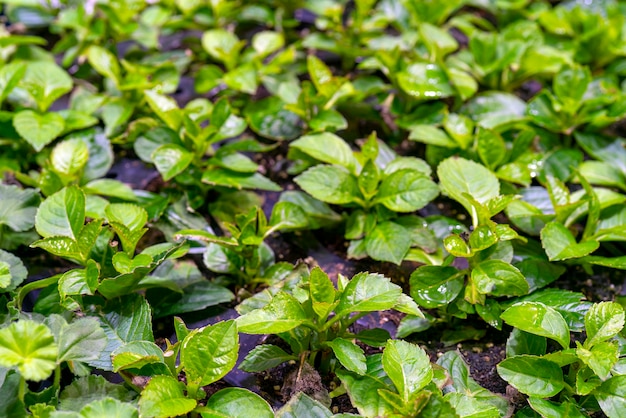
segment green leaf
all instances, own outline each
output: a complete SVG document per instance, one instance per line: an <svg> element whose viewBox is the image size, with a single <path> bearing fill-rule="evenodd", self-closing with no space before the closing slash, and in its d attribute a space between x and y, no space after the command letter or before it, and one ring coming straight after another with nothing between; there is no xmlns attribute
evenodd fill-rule
<svg viewBox="0 0 626 418"><path fill-rule="evenodd" d="M477 141L478 154L482 162L489 168L493 170L494 169L501 164L506 156L506 145L502 137L498 134L490 130L479 128L476 139Z"/></svg>
<svg viewBox="0 0 626 418"><path fill-rule="evenodd" d="M299 392L291 398L285 405L276 412L275 417L278 418L330 418L333 416L330 410L320 402L310 397L303 392Z"/></svg>
<svg viewBox="0 0 626 418"><path fill-rule="evenodd" d="M86 418L96 417L119 418L138 418L139 415L137 409L132 404L124 403L116 399L110 398L105 398L90 403L81 409L80 416Z"/></svg>
<svg viewBox="0 0 626 418"><path fill-rule="evenodd" d="M378 390L388 388L393 384L383 369L381 354L375 354L367 357L367 370L365 375L361 376L354 373L340 369L335 372L345 387L352 403L358 410L360 415L369 417L390 416L395 412L393 406L380 396Z"/></svg>
<svg viewBox="0 0 626 418"><path fill-rule="evenodd" d="M269 404L262 398L258 395L246 389L240 388L227 388L219 391L212 395L207 402L206 407L213 412L200 414L204 417L211 418L215 417L213 411L231 418L247 418L252 416L262 418L274 418L274 414Z"/></svg>
<svg viewBox="0 0 626 418"><path fill-rule="evenodd" d="M616 302L601 302L593 304L586 314L584 319L585 323L585 328L587 335L587 340L584 347L591 347L596 344L607 340L615 336L624 328L625 318L624 308Z"/></svg>
<svg viewBox="0 0 626 418"><path fill-rule="evenodd" d="M17 367L23 377L27 380L40 381L46 379L57 366L58 347L49 328L30 320L20 320L0 330L0 365L7 367Z"/></svg>
<svg viewBox="0 0 626 418"><path fill-rule="evenodd" d="M335 338L335 339L326 343L330 347L341 364L348 370L361 375L365 374L366 370L366 359L363 350L353 342L342 338Z"/></svg>
<svg viewBox="0 0 626 418"><path fill-rule="evenodd" d="M571 232L559 222L549 222L541 231L541 243L547 254L550 261L557 261L583 257L595 251L599 246L599 242L594 240L577 243Z"/></svg>
<svg viewBox="0 0 626 418"><path fill-rule="evenodd" d="M151 159L162 176L163 180L167 181L173 178L185 170L193 160L193 154L189 152L184 148L177 144L166 144L158 147L151 155Z"/></svg>
<svg viewBox="0 0 626 418"><path fill-rule="evenodd" d="M443 130L431 125L423 125L419 124L412 127L409 137L409 139L431 145L449 148L458 148L458 143L448 136Z"/></svg>
<svg viewBox="0 0 626 418"><path fill-rule="evenodd" d="M344 168L336 166L319 165L309 169L295 178L294 181L306 192L315 198L327 203L336 204L348 204L360 198L360 192L358 186L357 179Z"/></svg>
<svg viewBox="0 0 626 418"><path fill-rule="evenodd" d="M256 68L250 63L246 63L234 68L234 69L225 74L223 78L224 83L233 90L242 92L251 95L255 94L258 88L258 78Z"/></svg>
<svg viewBox="0 0 626 418"><path fill-rule="evenodd" d="M82 191L76 186L69 186L55 193L42 202L37 211L35 222L35 227L37 231L42 237L46 238L55 236L66 237L77 240L84 224L85 214L85 197Z"/></svg>
<svg viewBox="0 0 626 418"><path fill-rule="evenodd" d="M199 331L192 331L182 342L180 360L189 382L202 386L210 384L220 379L228 373L234 366L238 357L239 343L236 321L230 320L206 327Z"/></svg>
<svg viewBox="0 0 626 418"><path fill-rule="evenodd" d="M558 403L538 398L529 397L528 402L532 409L538 413L543 417L550 418L584 418L587 416L580 412L579 408L576 404L569 402Z"/></svg>
<svg viewBox="0 0 626 418"><path fill-rule="evenodd" d="M344 289L335 311L337 316L343 316L352 312L366 312L391 309L398 301L402 292L401 288L395 284L391 283L390 279L380 274L362 272L354 276L348 283Z"/></svg>
<svg viewBox="0 0 626 418"><path fill-rule="evenodd" d="M499 375L511 385L521 392L530 396L536 396L542 398L546 398L554 396L560 392L564 387L563 374L561 369L558 364L548 360L532 356L522 355L505 359L497 365L497 370Z"/></svg>
<svg viewBox="0 0 626 418"><path fill-rule="evenodd" d="M486 129L502 129L506 126L524 120L526 111L526 103L515 95L503 92L493 91L477 95L461 107L461 112L471 118L480 126Z"/></svg>
<svg viewBox="0 0 626 418"><path fill-rule="evenodd" d="M3 367L0 371L0 391L3 395L0 399L0 414L7 417L24 418L26 417L26 408L23 400L19 398L19 394L22 378L17 371ZM31 413L33 411L31 406Z"/></svg>
<svg viewBox="0 0 626 418"><path fill-rule="evenodd" d="M60 396L58 408L60 410L79 412L87 405L95 401L110 398L116 399L123 402L129 402L136 396L135 392L127 390L124 386L108 382L103 376L90 375L89 376L77 379L65 387Z"/></svg>
<svg viewBox="0 0 626 418"><path fill-rule="evenodd" d="M626 375L620 375L618 376L614 376L601 384L598 388L594 390L593 394L598 402L603 412L610 418L621 418L625 416L626 406Z"/></svg>
<svg viewBox="0 0 626 418"><path fill-rule="evenodd" d="M62 326L57 337L58 343L58 362L67 361L74 361L87 362L98 359L100 354L107 344L107 338L98 321L93 318L78 318L68 325Z"/></svg>
<svg viewBox="0 0 626 418"><path fill-rule="evenodd" d="M15 290L27 277L28 273L21 259L8 252L0 249L0 263L2 266L2 271L0 281L1 281L0 288L0 292L9 292Z"/></svg>
<svg viewBox="0 0 626 418"><path fill-rule="evenodd" d="M212 57L224 63L229 67L233 66L237 59L241 45L236 35L223 29L212 29L204 33L202 37L202 46Z"/></svg>
<svg viewBox="0 0 626 418"><path fill-rule="evenodd" d="M75 176L79 176L81 171L85 166L89 158L88 146L84 141L78 138L66 140L57 144L52 151L50 158L52 169L58 174L70 177Z"/></svg>
<svg viewBox="0 0 626 418"><path fill-rule="evenodd" d="M170 417L174 416L185 415L191 411L196 407L196 401L185 396L184 391L185 386L175 378L168 376L154 376L148 383L142 392L139 401L139 407L142 416L163 417Z"/></svg>
<svg viewBox="0 0 626 418"><path fill-rule="evenodd" d="M254 310L236 319L239 331L250 334L275 334L288 331L302 324L308 317L298 300L289 294L282 292L278 292L264 308Z"/></svg>
<svg viewBox="0 0 626 418"><path fill-rule="evenodd" d="M21 189L19 186L0 184L0 201L2 201L2 205L0 205L0 225L6 225L14 231L21 232L26 231L33 227L35 223L35 216L40 200L39 195L35 189Z"/></svg>
<svg viewBox="0 0 626 418"><path fill-rule="evenodd" d="M15 62L15 61L4 65L0 70L0 105L4 101L11 92L18 84L25 74L26 68L26 62Z"/></svg>
<svg viewBox="0 0 626 418"><path fill-rule="evenodd" d="M527 294L529 290L529 286L521 272L515 267L504 261L495 259L482 261L473 268L471 273L471 277L478 291L483 294L498 296L519 296Z"/></svg>
<svg viewBox="0 0 626 418"><path fill-rule="evenodd" d="M66 72L66 71L51 61L36 61L27 63L25 75L19 85L27 91L37 104L40 112L44 112L59 98L72 90L73 85L71 77Z"/></svg>
<svg viewBox="0 0 626 418"><path fill-rule="evenodd" d="M13 119L13 126L22 138L26 140L36 151L40 151L62 133L65 127L65 121L61 116L55 113L48 113L40 114L30 110L22 110L15 115Z"/></svg>
<svg viewBox="0 0 626 418"><path fill-rule="evenodd" d="M269 344L262 344L254 347L240 364L238 368L250 373L261 372L270 369L290 360L297 360L297 357L291 354L286 353L284 350L277 346Z"/></svg>
<svg viewBox="0 0 626 418"><path fill-rule="evenodd" d="M606 342L596 343L591 349L587 349L577 342L576 356L586 365L599 377L604 380L609 377L611 370L618 361L619 357L618 347L616 343Z"/></svg>
<svg viewBox="0 0 626 418"><path fill-rule="evenodd" d="M374 202L379 203L396 212L412 212L421 209L438 195L439 191L438 186L422 173L411 169L399 169L388 176L382 181Z"/></svg>
<svg viewBox="0 0 626 418"><path fill-rule="evenodd" d="M217 168L213 169L207 170L202 174L202 182L212 185L238 189L255 189L271 191L281 191L282 189L279 185L259 173L250 174L248 173L240 173L228 169Z"/></svg>
<svg viewBox="0 0 626 418"><path fill-rule="evenodd" d="M259 56L266 56L278 50L284 46L285 42L284 36L282 33L270 31L263 31L255 34L252 40L252 46Z"/></svg>
<svg viewBox="0 0 626 418"><path fill-rule="evenodd" d="M322 162L329 164L335 164L344 167L354 174L357 163L352 150L348 144L341 138L333 133L321 133L303 136L290 143L290 147L298 150Z"/></svg>
<svg viewBox="0 0 626 418"><path fill-rule="evenodd" d="M147 341L132 341L114 350L111 354L113 367L113 371L116 373L122 370L131 369L139 369L148 364L165 362L163 352L155 343Z"/></svg>
<svg viewBox="0 0 626 418"><path fill-rule="evenodd" d="M437 169L437 174L440 180L439 186L442 192L463 205L472 216L476 227L477 223L478 210L464 194L468 194L479 203L484 204L498 196L500 187L497 177L489 170L483 166L470 160L458 157L453 157L445 160L440 163Z"/></svg>
<svg viewBox="0 0 626 418"><path fill-rule="evenodd" d="M158 93L153 90L145 90L145 97L148 104L155 114L172 130L177 131L180 127L182 123L182 112L178 107L176 101L169 97Z"/></svg>
<svg viewBox="0 0 626 418"><path fill-rule="evenodd" d="M385 371L394 384L405 404L431 381L433 377L433 373L429 356L419 346L400 340L389 340L384 350L382 357L382 363Z"/></svg>
<svg viewBox="0 0 626 418"><path fill-rule="evenodd" d="M326 273L322 271L318 266L311 270L309 279L310 295L313 309L319 318L326 318L332 309L335 301L336 292L332 282Z"/></svg>
<svg viewBox="0 0 626 418"><path fill-rule="evenodd" d="M303 229L307 227L309 222L308 223L307 215L301 207L291 202L284 201L282 202L278 202L274 205L269 222L270 232L279 231ZM269 235L269 231L266 235Z"/></svg>
<svg viewBox="0 0 626 418"><path fill-rule="evenodd" d="M501 317L506 323L523 331L550 338L558 342L564 349L568 349L570 339L569 328L562 315L554 309L540 302L519 302L510 307L503 312Z"/></svg>
<svg viewBox="0 0 626 418"><path fill-rule="evenodd" d="M412 273L410 279L411 295L420 306L427 308L435 308L445 306L454 300L462 290L464 285L464 273L460 273L456 268L449 266L421 266Z"/></svg>
<svg viewBox="0 0 626 418"><path fill-rule="evenodd" d="M111 203L105 209L105 213L109 222L114 228L118 225L122 225L132 232L142 230L148 219L147 212L141 207L135 204L129 203Z"/></svg>
<svg viewBox="0 0 626 418"><path fill-rule="evenodd" d="M90 64L99 74L112 80L116 86L120 86L122 79L120 67L117 59L115 55L106 49L96 45L91 45L87 51L87 58Z"/></svg>
<svg viewBox="0 0 626 418"><path fill-rule="evenodd" d="M441 67L435 64L414 63L410 65L406 70L401 72L396 75L400 88L405 92L411 96L423 100L430 100L444 98L454 95L454 91L450 84L447 76Z"/></svg>
<svg viewBox="0 0 626 418"><path fill-rule="evenodd" d="M374 229L367 234L364 241L366 250L369 256L376 260L392 262L399 265L403 260L410 248L412 243L411 238L406 229L402 226L394 222L388 221L376 225Z"/></svg>
<svg viewBox="0 0 626 418"><path fill-rule="evenodd" d="M245 109L245 114L251 129L260 136L275 140L291 140L302 134L302 121L298 115L284 108L286 104L277 97L273 96L257 101L250 102Z"/></svg>
<svg viewBox="0 0 626 418"><path fill-rule="evenodd" d="M547 344L547 339L544 337L529 333L528 333L517 328L514 328L508 338L506 345L506 353L507 357L513 357L513 356L526 354L540 356L546 354Z"/></svg>
<svg viewBox="0 0 626 418"><path fill-rule="evenodd" d="M99 359L88 362L89 365L99 368L103 370L112 371L111 353L128 342L137 341L154 341L152 330L152 320L150 307L146 301L142 296L135 294L131 294L107 302L103 310L98 313L98 318L103 329L107 337L107 345L100 355Z"/></svg>
<svg viewBox="0 0 626 418"><path fill-rule="evenodd" d="M93 194L111 197L128 201L136 201L137 198L132 189L125 184L119 181L111 179L106 179L98 179L91 181L83 186L83 189L86 194Z"/></svg>

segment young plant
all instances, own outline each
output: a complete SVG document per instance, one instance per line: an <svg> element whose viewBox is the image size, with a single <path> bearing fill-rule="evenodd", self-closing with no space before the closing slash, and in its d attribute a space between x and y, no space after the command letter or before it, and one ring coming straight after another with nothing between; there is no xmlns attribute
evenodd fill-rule
<svg viewBox="0 0 626 418"><path fill-rule="evenodd" d="M277 346L269 344L261 345L252 350L239 367L247 371L263 371L290 360L300 359L301 367L306 361L324 375L337 368L335 360L346 369L359 375L365 374L367 369L366 359L362 348L355 343L354 339L376 346L384 345L390 334L382 329L368 330L355 334L350 331L350 327L355 321L371 312L393 309L413 315L423 316L414 302L402 293L402 289L380 274L359 273L350 280L340 275L336 289L328 276L318 266L309 273L301 275L300 282L293 286L291 293L276 289L259 294L238 307L238 311L243 314L237 320L239 331L249 334L275 334L290 345L291 354Z"/></svg>
<svg viewBox="0 0 626 418"><path fill-rule="evenodd" d="M624 325L624 310L621 305L613 302L594 303L584 315L585 338L583 342L575 341L576 347L571 349L570 327L561 313L550 306L540 302L524 301L513 305L503 312L502 319L508 324L515 327L507 343L507 358L497 366L498 374L511 385L527 396L530 407L541 415L563 416L567 411L575 416L589 416L601 409L609 418L622 417L626 401L626 376L623 372L624 354L618 340ZM547 353L547 338L557 342L562 349Z"/></svg>
<svg viewBox="0 0 626 418"><path fill-rule="evenodd" d="M268 236L277 231L286 231L306 228L310 224L306 213L296 204L287 201L277 202L273 209L269 221L260 207L253 207L246 213L235 215L235 223L223 222L230 236L217 236L212 231L189 229L184 229L177 232L176 237L202 241L207 242L203 257L204 264L211 271L232 277L237 286L249 286L253 288L262 283L272 283L277 270L272 268L274 264L274 254L272 250L264 241Z"/></svg>
<svg viewBox="0 0 626 418"><path fill-rule="evenodd" d="M430 167L422 160L412 157L398 157L387 147L379 147L379 141L373 133L363 145L361 153L354 153L347 143L334 134L323 133L304 136L291 143L291 156L301 158L308 166L318 161L325 163L313 166L298 176L294 180L304 191L319 200L352 209L349 214L344 236L351 241L347 256L354 258L369 256L375 259L400 264L407 256L412 247L416 247L416 257L421 253L435 252L434 237L425 227L422 219L409 213L422 208L438 195L438 186L430 178Z"/></svg>

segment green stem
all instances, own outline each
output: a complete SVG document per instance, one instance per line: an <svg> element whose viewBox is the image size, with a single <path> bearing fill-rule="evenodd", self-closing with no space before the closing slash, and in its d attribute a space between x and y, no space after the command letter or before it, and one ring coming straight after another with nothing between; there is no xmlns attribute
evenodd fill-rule
<svg viewBox="0 0 626 418"><path fill-rule="evenodd" d="M26 382L25 378L21 375L20 376L20 380L18 388L18 398L23 404L25 396L26 392Z"/></svg>
<svg viewBox="0 0 626 418"><path fill-rule="evenodd" d="M22 287L19 291L16 299L17 301L16 305L18 310L22 311L22 304L24 299L27 294L34 290L44 288L59 281L60 275L56 275L45 279L35 281L28 284Z"/></svg>

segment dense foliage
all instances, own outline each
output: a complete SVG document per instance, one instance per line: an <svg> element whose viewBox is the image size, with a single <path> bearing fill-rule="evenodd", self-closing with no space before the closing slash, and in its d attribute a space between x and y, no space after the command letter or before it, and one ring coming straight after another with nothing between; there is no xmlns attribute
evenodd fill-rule
<svg viewBox="0 0 626 418"><path fill-rule="evenodd" d="M185 415L208 417L502 417L626 417L626 273L626 2L621 0L566 1L530 0L92 0L3 0L0 49L0 417L164 417ZM479 340L502 344L506 354L496 372L509 386L504 394L482 388L454 343ZM234 384L224 377L247 371L261 379L273 370L285 374L282 401ZM356 260L370 272L327 274L307 252L314 245L328 246L334 261ZM366 326L362 319L392 315L400 321L394 329ZM580 279L613 290L588 297L581 292ZM214 317L217 307L232 308L228 317ZM320 383L315 391L303 385L306 380Z"/></svg>

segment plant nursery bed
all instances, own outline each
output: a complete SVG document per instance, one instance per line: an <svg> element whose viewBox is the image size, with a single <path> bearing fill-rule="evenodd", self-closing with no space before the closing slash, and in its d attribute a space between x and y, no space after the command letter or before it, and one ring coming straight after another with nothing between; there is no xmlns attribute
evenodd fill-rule
<svg viewBox="0 0 626 418"><path fill-rule="evenodd" d="M253 0L139 0L57 1L7 0L0 8L0 417L70 418L115 417L293 418L400 417L446 418L625 417L626 405L626 41L626 2L622 0L567 1L525 0Z"/></svg>

